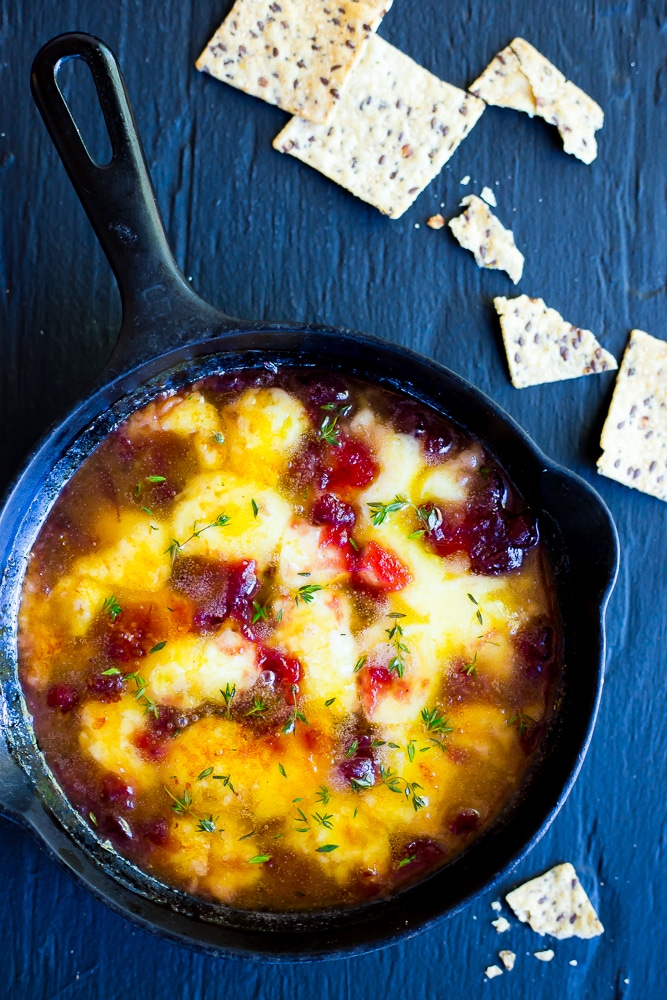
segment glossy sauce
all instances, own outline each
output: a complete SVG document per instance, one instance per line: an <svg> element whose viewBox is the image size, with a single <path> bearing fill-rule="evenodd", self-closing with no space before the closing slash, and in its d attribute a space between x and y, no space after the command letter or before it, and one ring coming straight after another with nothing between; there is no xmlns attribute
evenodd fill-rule
<svg viewBox="0 0 667 1000"><path fill-rule="evenodd" d="M24 585L19 634L21 677L40 745L66 794L99 837L164 882L208 899L246 908L279 910L351 905L391 893L452 858L489 824L516 789L544 728L559 657L552 588L535 518L477 442L432 411L394 393L327 373L252 370L213 376L138 410L97 448L58 498L31 554Z"/></svg>

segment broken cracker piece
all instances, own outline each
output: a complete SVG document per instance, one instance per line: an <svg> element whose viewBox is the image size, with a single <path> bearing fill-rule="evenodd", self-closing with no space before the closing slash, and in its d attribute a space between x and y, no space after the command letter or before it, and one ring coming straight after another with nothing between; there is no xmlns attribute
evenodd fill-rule
<svg viewBox="0 0 667 1000"><path fill-rule="evenodd" d="M537 951L533 953L534 957L540 961L544 962L548 962L552 961L555 956L554 950L550 949L546 949L548 950Z"/></svg>
<svg viewBox="0 0 667 1000"><path fill-rule="evenodd" d="M600 442L603 453L597 463L598 473L667 502L667 342L655 338L640 330L633 330L621 364L608 415L605 422Z"/></svg>
<svg viewBox="0 0 667 1000"><path fill-rule="evenodd" d="M522 72L519 59L510 46L509 46L497 54L481 75L470 87L470 91L490 105L503 107L524 112L531 117L536 113L536 104L530 84Z"/></svg>
<svg viewBox="0 0 667 1000"><path fill-rule="evenodd" d="M553 64L524 39L515 38L510 45L495 57L483 73L470 87L470 91L490 104L522 111L532 117L536 114L557 127L563 140L565 151L589 164L597 157L597 143L594 134L604 125L604 113L597 103L563 75Z"/></svg>
<svg viewBox="0 0 667 1000"><path fill-rule="evenodd" d="M443 216L439 213L432 216L427 220L427 226L432 229L437 230L442 229L445 224L445 220Z"/></svg>
<svg viewBox="0 0 667 1000"><path fill-rule="evenodd" d="M535 932L563 939L575 936L586 939L600 935L605 931L590 901L578 878L576 871L569 862L556 866L540 876L521 885L506 896L506 900L520 921L528 923Z"/></svg>
<svg viewBox="0 0 667 1000"><path fill-rule="evenodd" d="M291 155L314 168L393 219L399 218L443 167L483 113L484 102L439 79L381 38L373 35L369 40L364 53L341 98L336 115L329 125L314 125L300 118L292 119L273 142L274 149Z"/></svg>
<svg viewBox="0 0 667 1000"><path fill-rule="evenodd" d="M485 202L475 195L465 196L461 203L465 210L461 215L449 221L449 227L460 245L473 253L478 267L503 270L507 272L514 284L518 283L523 273L524 257L516 246L512 231L504 228Z"/></svg>
<svg viewBox="0 0 667 1000"><path fill-rule="evenodd" d="M497 977L503 974L503 970L499 966L494 964L486 967L484 974L488 979L492 979Z"/></svg>
<svg viewBox="0 0 667 1000"><path fill-rule="evenodd" d="M499 316L512 384L519 388L568 379L615 369L619 366L614 357L602 347L591 331L578 328L565 321L557 311L546 306L542 299L522 295L512 299L498 297L493 300Z"/></svg>
<svg viewBox="0 0 667 1000"><path fill-rule="evenodd" d="M516 959L516 954L510 950L501 950L499 953L499 957L504 966L507 971L512 971L514 967Z"/></svg>
<svg viewBox="0 0 667 1000"><path fill-rule="evenodd" d="M329 120L338 106L344 85L363 53L366 44L394 0L337 0L334 6L322 0L237 0L232 9L196 61L196 68L241 90L309 120L322 123Z"/></svg>

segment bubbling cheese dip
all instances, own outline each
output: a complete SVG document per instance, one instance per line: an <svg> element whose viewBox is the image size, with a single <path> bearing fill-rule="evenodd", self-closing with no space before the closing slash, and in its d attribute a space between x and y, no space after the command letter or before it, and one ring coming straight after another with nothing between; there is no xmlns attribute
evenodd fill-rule
<svg viewBox="0 0 667 1000"><path fill-rule="evenodd" d="M233 907L275 911L353 905L394 892L451 859L485 829L516 790L544 730L559 659L553 592L536 520L490 455L468 434L406 397L339 375L286 369L229 371L160 397L128 417L88 458L54 504L29 559L20 614L20 675L40 746L71 803L103 841L168 885Z"/></svg>

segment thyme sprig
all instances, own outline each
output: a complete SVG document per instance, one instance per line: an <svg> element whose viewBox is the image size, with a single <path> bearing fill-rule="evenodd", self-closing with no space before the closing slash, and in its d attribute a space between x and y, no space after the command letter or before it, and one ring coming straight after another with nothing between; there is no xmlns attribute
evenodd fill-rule
<svg viewBox="0 0 667 1000"><path fill-rule="evenodd" d="M116 667L112 667L102 672L102 676L120 676L123 682L134 681L136 687L135 698L140 704L144 706L144 714L153 713L156 719L159 717L159 707L157 703L145 693L149 683L145 679L135 672L124 674Z"/></svg>
<svg viewBox="0 0 667 1000"><path fill-rule="evenodd" d="M385 630L389 641L394 647L395 653L388 666L389 673L396 672L399 678L403 677L404 671L406 666L403 654L409 653L409 649L404 642L404 632L399 620L407 616L398 612L391 612L388 617L394 619L394 623L391 628Z"/></svg>
<svg viewBox="0 0 667 1000"><path fill-rule="evenodd" d="M194 801L192 796L188 789L185 789L181 797L175 796L166 785L162 786L172 800L172 810L179 816L189 815L198 822L196 828L197 832L222 835L224 829L218 826L219 817L215 817L211 814L205 814L199 815L193 810Z"/></svg>
<svg viewBox="0 0 667 1000"><path fill-rule="evenodd" d="M439 735L448 735L454 731L453 727L449 724L449 720L445 718L437 708L429 709L425 707L421 711L421 717L426 731L432 733Z"/></svg>
<svg viewBox="0 0 667 1000"><path fill-rule="evenodd" d="M518 729L520 738L523 738L527 731L537 724L537 720L536 720L523 711L523 709L519 709L506 723L507 726L516 726Z"/></svg>
<svg viewBox="0 0 667 1000"><path fill-rule="evenodd" d="M170 554L173 562L178 554L189 542L195 538L199 538L202 533L214 527L225 527L229 522L231 518L222 512L214 521L197 530L197 520L193 524L193 529L191 535L182 542L180 542L176 539L172 538L171 543L165 551L165 554Z"/></svg>
<svg viewBox="0 0 667 1000"><path fill-rule="evenodd" d="M295 603L298 607L300 600L305 604L309 604L313 602L315 593L326 589L325 586L317 584L305 584L298 588L295 594Z"/></svg>
<svg viewBox="0 0 667 1000"><path fill-rule="evenodd" d="M468 593L467 596L472 603L476 606L477 610L475 616L480 625L483 626L483 618L481 610L479 603L471 593Z"/></svg>
<svg viewBox="0 0 667 1000"><path fill-rule="evenodd" d="M231 716L231 704L237 693L235 684L231 684L228 682L225 689L220 689L220 693L224 701L228 716Z"/></svg>
<svg viewBox="0 0 667 1000"><path fill-rule="evenodd" d="M340 404L331 403L321 406L322 410L329 411L323 420L317 434L318 439L334 447L340 447L339 430L338 423L340 419L345 417L351 412L352 406L349 404Z"/></svg>
<svg viewBox="0 0 667 1000"><path fill-rule="evenodd" d="M255 715L260 715L266 711L268 707L261 697L255 695L253 699L253 705L245 714L247 718Z"/></svg>
<svg viewBox="0 0 667 1000"><path fill-rule="evenodd" d="M423 786L415 782L409 782L403 777L397 774L390 769L381 765L380 770L381 782L392 792L405 795L406 799L411 800L415 813L426 806L425 800L417 794L417 790L423 790Z"/></svg>
<svg viewBox="0 0 667 1000"><path fill-rule="evenodd" d="M318 812L311 814L316 823L326 829L333 829L333 814L325 814L323 815Z"/></svg>
<svg viewBox="0 0 667 1000"><path fill-rule="evenodd" d="M367 503L371 512L373 525L377 527L383 524L390 515L403 510L412 510L416 516L419 527L408 535L409 539L421 538L426 534L432 532L441 523L442 515L439 508L416 505L402 494L397 494L391 503L375 502Z"/></svg>
<svg viewBox="0 0 667 1000"><path fill-rule="evenodd" d="M118 616L122 613L122 609L113 593L112 595L104 600L102 608L103 613L108 613L113 622Z"/></svg>
<svg viewBox="0 0 667 1000"><path fill-rule="evenodd" d="M256 623L260 620L268 620L269 614L269 605L261 605L257 602L253 600L254 614L252 620L252 624Z"/></svg>

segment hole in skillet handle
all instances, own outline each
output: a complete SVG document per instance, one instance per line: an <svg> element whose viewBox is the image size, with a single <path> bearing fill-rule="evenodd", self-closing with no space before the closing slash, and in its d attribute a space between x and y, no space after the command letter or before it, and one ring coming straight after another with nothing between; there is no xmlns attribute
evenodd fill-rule
<svg viewBox="0 0 667 1000"><path fill-rule="evenodd" d="M90 67L80 55L60 60L56 68L56 83L78 132L83 146L94 165L100 169L109 165L114 155L110 137L103 117L100 113L101 107L98 90Z"/></svg>

